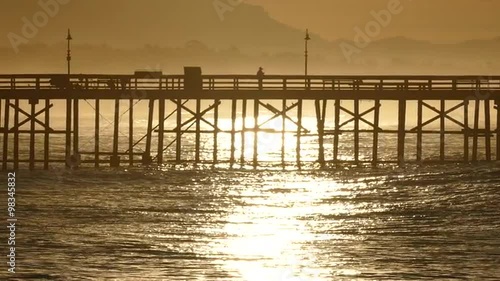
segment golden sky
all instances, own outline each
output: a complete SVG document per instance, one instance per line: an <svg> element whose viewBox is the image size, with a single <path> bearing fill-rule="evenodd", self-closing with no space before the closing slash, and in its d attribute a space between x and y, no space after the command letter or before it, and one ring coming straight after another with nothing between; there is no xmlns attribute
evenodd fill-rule
<svg viewBox="0 0 500 281"><path fill-rule="evenodd" d="M354 36L353 29L357 26L364 28L365 24L373 19L370 12L385 9L390 1L399 1L403 9L401 13L393 17L390 24L382 31L380 37L406 36L411 38L447 42L474 39L490 38L500 36L500 1L496 0L307 0L244 0L248 3L263 6L272 17L286 24L302 29L307 27L327 39L350 38Z"/></svg>

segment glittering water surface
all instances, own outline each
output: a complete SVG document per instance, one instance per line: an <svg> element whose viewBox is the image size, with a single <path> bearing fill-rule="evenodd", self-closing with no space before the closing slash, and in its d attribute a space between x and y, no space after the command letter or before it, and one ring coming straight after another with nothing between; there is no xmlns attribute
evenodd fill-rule
<svg viewBox="0 0 500 281"><path fill-rule="evenodd" d="M389 167L374 169L342 168L325 171L241 171L203 169L133 170L85 169L70 171L58 169L32 172L22 171L17 173L18 226L18 277L52 280L110 279L123 280L363 280L459 279L492 280L500 276L500 165L491 164L478 166L452 165L397 168Z"/></svg>

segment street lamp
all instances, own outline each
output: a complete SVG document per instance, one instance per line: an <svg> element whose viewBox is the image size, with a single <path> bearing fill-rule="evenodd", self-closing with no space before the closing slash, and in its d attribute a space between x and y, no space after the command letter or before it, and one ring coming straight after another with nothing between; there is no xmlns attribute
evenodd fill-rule
<svg viewBox="0 0 500 281"><path fill-rule="evenodd" d="M310 38L309 34L308 29L306 29L306 37L304 38L305 42L305 78L306 86L307 88L308 80L307 82L308 70L308 41L312 39Z"/></svg>
<svg viewBox="0 0 500 281"><path fill-rule="evenodd" d="M304 40L305 40L305 74L307 77L308 73L308 41L312 39L310 38L309 34L308 29L306 29L306 36Z"/></svg>
<svg viewBox="0 0 500 281"><path fill-rule="evenodd" d="M66 40L67 40L67 67L68 77L71 73L71 47L70 43L73 38L72 37L70 31L70 29L68 29L68 32Z"/></svg>

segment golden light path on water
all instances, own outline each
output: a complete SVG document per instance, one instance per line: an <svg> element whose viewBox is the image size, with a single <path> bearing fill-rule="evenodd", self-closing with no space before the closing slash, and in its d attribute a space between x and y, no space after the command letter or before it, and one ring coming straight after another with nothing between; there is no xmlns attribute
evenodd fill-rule
<svg viewBox="0 0 500 281"><path fill-rule="evenodd" d="M269 280L278 280L282 281L295 280L330 280L323 277L329 275L334 268L318 267L319 261L322 257L317 256L315 251L310 249L316 240L333 241L347 239L346 235L321 233L309 219L317 214L334 216L359 213L365 211L371 212L375 210L364 210L353 204L345 203L325 204L321 201L336 197L343 197L348 198L353 195L345 186L334 182L318 182L314 178L300 177L284 180L283 177L275 176L263 179L263 187L233 190L233 195L245 199L227 218L227 223L220 232L224 236L210 244L211 251L230 258L225 258L220 266L224 271L235 272L244 280L252 281ZM344 270L343 275L356 275L356 270ZM328 264L335 265L335 261L330 259Z"/></svg>

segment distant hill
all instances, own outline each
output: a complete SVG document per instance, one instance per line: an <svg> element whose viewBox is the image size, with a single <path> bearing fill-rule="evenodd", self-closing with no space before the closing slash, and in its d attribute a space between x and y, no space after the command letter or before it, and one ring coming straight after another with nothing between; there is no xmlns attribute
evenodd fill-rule
<svg viewBox="0 0 500 281"><path fill-rule="evenodd" d="M304 31L295 29L274 20L261 7L242 3L232 7L227 0L147 0L143 1L131 0L86 0L84 1L72 1L60 7L60 12L47 23L29 43L46 43L51 44L63 41L66 35L66 28L71 27L75 43L95 45L105 44L119 48L139 48L147 44L155 46L183 46L187 41L198 40L211 47L220 48L235 46L243 50L255 51L279 49L302 50ZM25 17L31 20L37 11L42 10L37 1L29 0L17 0L15 1L4 1L0 14L1 21L0 30L0 46L9 46L9 41L6 35L12 31L20 35L23 24L21 19ZM313 34L317 47L328 48L328 42Z"/></svg>

